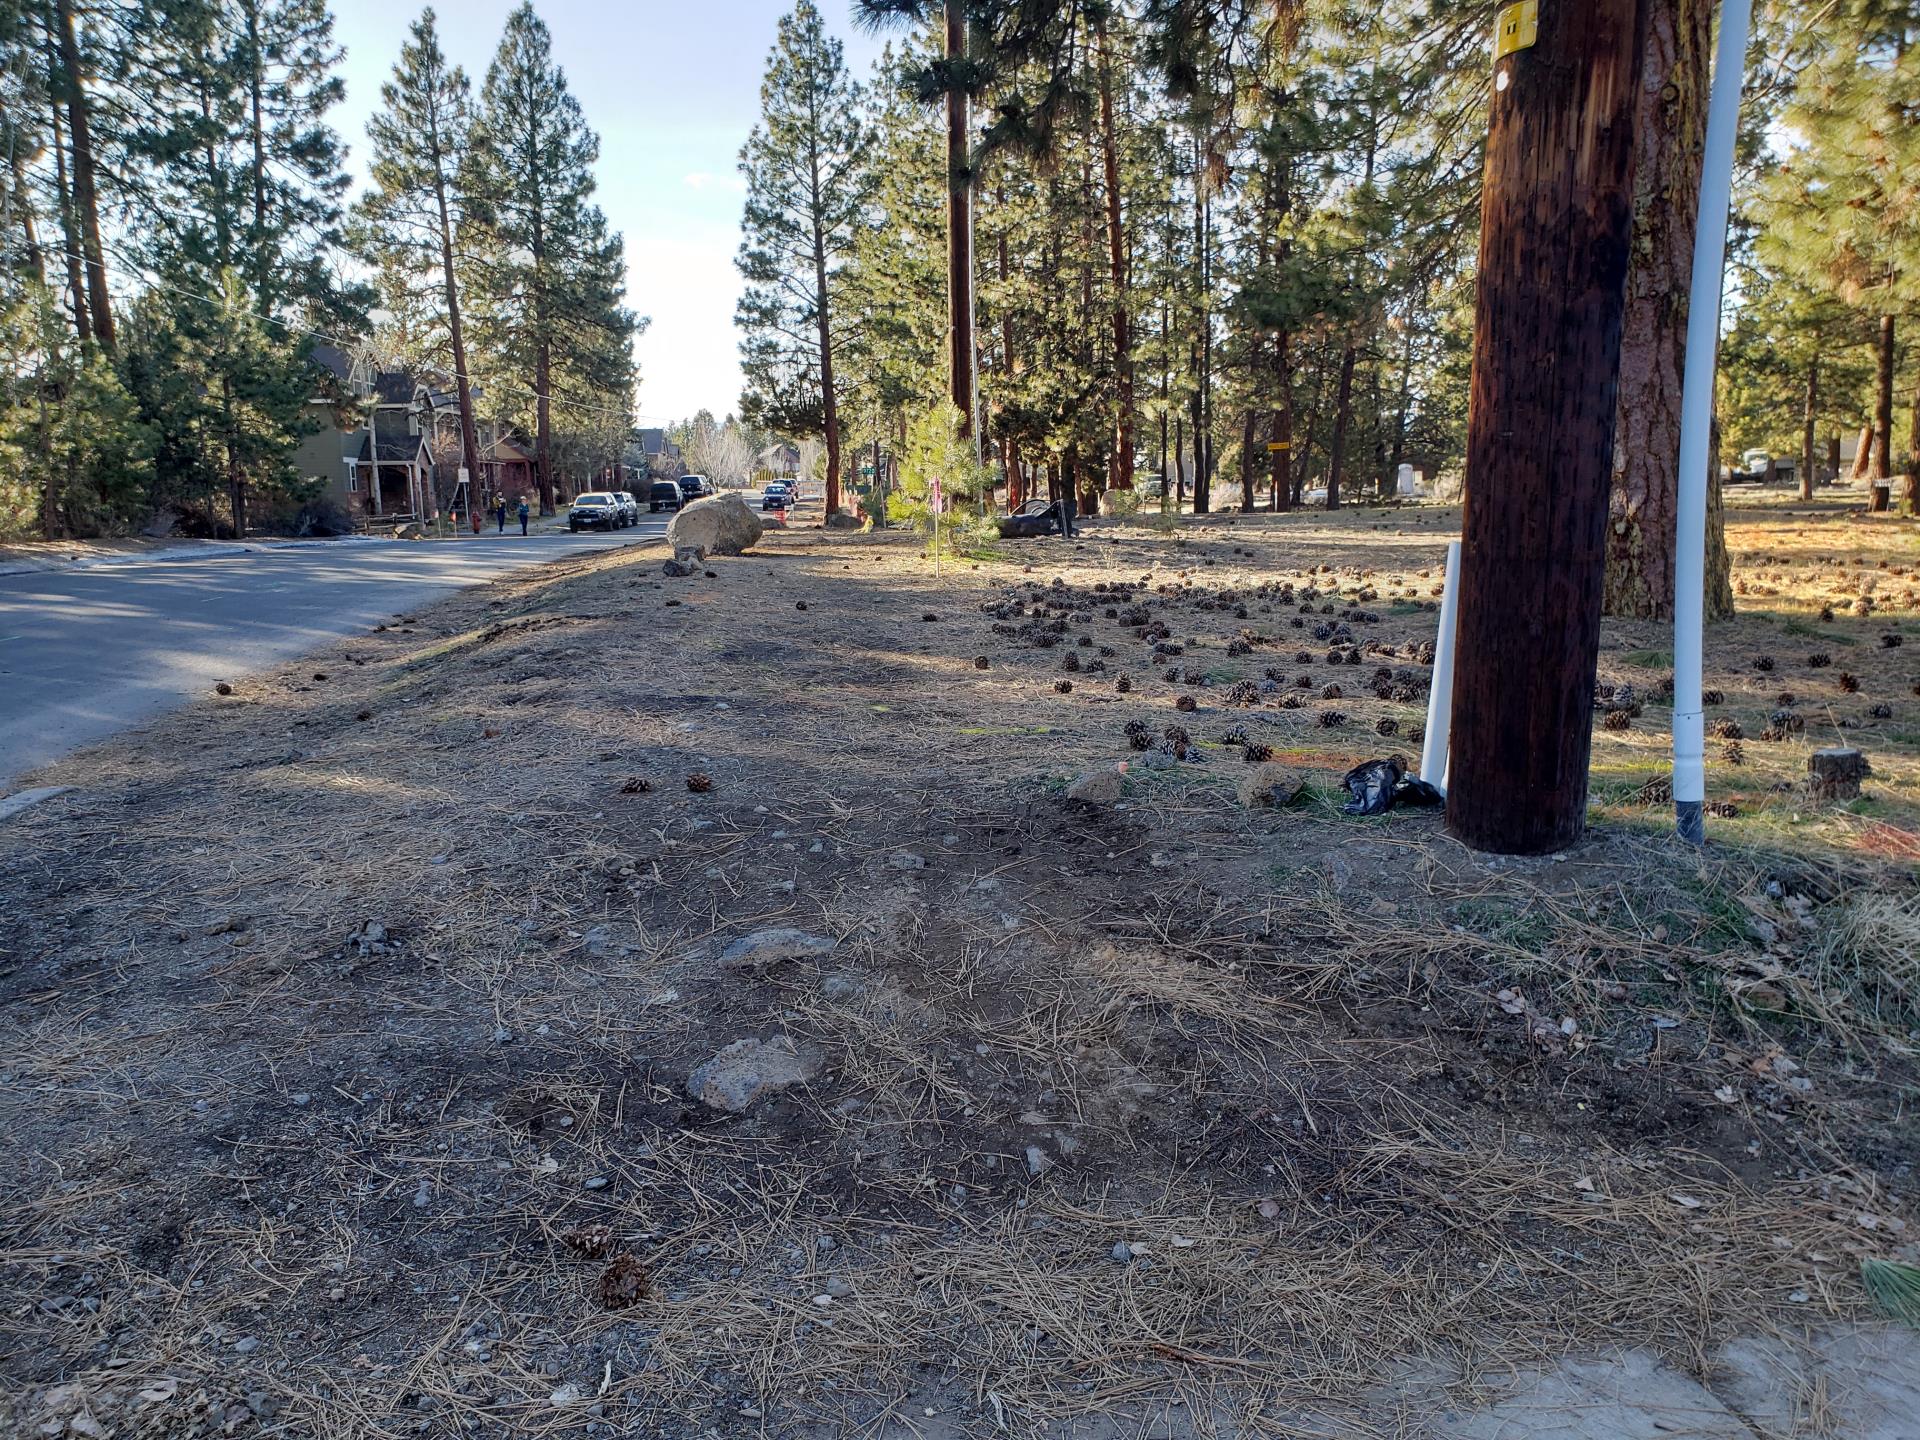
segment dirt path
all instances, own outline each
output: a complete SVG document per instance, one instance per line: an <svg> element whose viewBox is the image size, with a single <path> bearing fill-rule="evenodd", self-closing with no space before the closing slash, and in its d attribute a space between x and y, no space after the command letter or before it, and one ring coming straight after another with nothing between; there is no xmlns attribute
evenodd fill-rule
<svg viewBox="0 0 1920 1440"><path fill-rule="evenodd" d="M1737 533L1750 612L1715 633L1722 708L1755 736L1778 708L1807 718L1714 782L1736 812L1705 857L1674 851L1653 775L1663 716L1653 627L1615 627L1602 669L1626 730L1601 730L1595 833L1556 862L1495 862L1450 842L1432 813L1338 814L1338 774L1356 760L1417 749L1446 515L1363 512L1090 537L948 564L938 581L909 536L778 533L681 581L636 554L586 556L446 600L31 778L75 787L0 826L10 1300L0 1331L19 1423L104 1433L476 1436L1563 1434L1524 1416L1529 1394L1563 1418L1620 1394L1701 1434L1789 1434L1839 1405L1840 1434L1872 1430L1861 1256L1911 1257L1917 893L1901 855L1920 828L1911 532L1827 521L1864 563L1771 558L1778 517ZM1819 726L1848 719L1871 751L1867 800L1819 810L1790 789ZM1834 583L1874 579L1867 614L1816 614ZM1820 644L1850 660L1856 691L1796 660ZM1768 1402L1740 1368L1806 1380ZM1258 774L1292 803L1247 807ZM1631 1350L1601 1371L1562 1357Z"/></svg>

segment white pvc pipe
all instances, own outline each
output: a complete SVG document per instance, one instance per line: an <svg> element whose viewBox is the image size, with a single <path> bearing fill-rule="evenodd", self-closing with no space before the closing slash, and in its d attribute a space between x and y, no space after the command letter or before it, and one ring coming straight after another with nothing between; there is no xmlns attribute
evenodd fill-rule
<svg viewBox="0 0 1920 1440"><path fill-rule="evenodd" d="M1752 0L1724 0L1706 131L1694 251L1683 386L1675 568L1673 747L1672 788L1679 836L1690 843L1704 843L1704 721L1702 695L1706 519L1711 456L1710 443L1732 170Z"/></svg>
<svg viewBox="0 0 1920 1440"><path fill-rule="evenodd" d="M1445 795L1450 771L1449 742L1455 636L1457 621L1461 541L1451 541L1448 546L1444 587L1436 645L1420 772L1420 777Z"/></svg>

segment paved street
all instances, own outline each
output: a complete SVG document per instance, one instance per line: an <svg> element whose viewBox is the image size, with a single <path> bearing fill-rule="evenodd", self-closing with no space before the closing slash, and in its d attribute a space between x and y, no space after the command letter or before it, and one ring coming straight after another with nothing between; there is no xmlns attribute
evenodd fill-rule
<svg viewBox="0 0 1920 1440"><path fill-rule="evenodd" d="M641 542L663 535L669 515L652 515L616 535L555 533L428 542L349 543L268 549L250 553L142 561L66 571L0 576L0 793L31 769L153 716L207 690L214 681L248 673L374 624L454 590L519 568L590 549Z"/></svg>

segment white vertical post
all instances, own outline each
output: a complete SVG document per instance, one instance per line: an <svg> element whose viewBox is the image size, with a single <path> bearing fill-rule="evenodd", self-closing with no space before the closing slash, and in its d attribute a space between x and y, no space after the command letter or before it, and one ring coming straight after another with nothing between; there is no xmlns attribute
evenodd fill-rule
<svg viewBox="0 0 1920 1440"><path fill-rule="evenodd" d="M1704 722L1702 694L1706 517L1711 456L1710 441L1732 171L1752 0L1723 0L1708 116L1694 250L1683 387L1675 569L1673 748L1672 786L1678 834L1689 843L1704 844Z"/></svg>
<svg viewBox="0 0 1920 1440"><path fill-rule="evenodd" d="M1444 585L1429 698L1428 712L1423 744L1420 778L1446 794L1449 766L1449 739L1455 636L1457 625L1461 541L1453 541L1448 544Z"/></svg>

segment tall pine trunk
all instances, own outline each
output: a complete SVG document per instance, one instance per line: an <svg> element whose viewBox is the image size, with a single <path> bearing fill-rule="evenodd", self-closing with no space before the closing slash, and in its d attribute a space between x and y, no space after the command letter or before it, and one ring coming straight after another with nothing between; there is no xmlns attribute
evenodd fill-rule
<svg viewBox="0 0 1920 1440"><path fill-rule="evenodd" d="M89 312L78 227L70 191L62 133L60 110L56 104L52 114L52 132L55 163L55 197L63 231L68 286L77 337L83 341L93 335Z"/></svg>
<svg viewBox="0 0 1920 1440"><path fill-rule="evenodd" d="M1271 507L1275 512L1292 509L1291 449L1293 441L1293 380L1289 331L1282 330L1275 336L1273 365L1275 405L1270 414L1269 440Z"/></svg>
<svg viewBox="0 0 1920 1440"><path fill-rule="evenodd" d="M64 79L72 162L73 203L77 212L84 252L92 336L109 352L115 345L115 329L105 269L98 210L95 161L92 147L90 105L85 92L71 0L55 0L57 40Z"/></svg>
<svg viewBox="0 0 1920 1440"><path fill-rule="evenodd" d="M455 375L463 458L468 484L466 498L470 516L476 513L480 475L477 436L454 257L451 211L447 192L444 145L438 122L438 102L436 98L429 119L428 143L434 171L444 296Z"/></svg>
<svg viewBox="0 0 1920 1440"><path fill-rule="evenodd" d="M1326 506L1329 511L1339 508L1347 441L1352 409L1352 385L1357 357L1356 347L1350 337L1343 350L1338 386L1333 430L1330 445Z"/></svg>
<svg viewBox="0 0 1920 1440"><path fill-rule="evenodd" d="M1800 484L1800 494L1803 502L1814 499L1814 474L1818 397L1819 362L1817 356L1809 362L1803 426Z"/></svg>
<svg viewBox="0 0 1920 1440"><path fill-rule="evenodd" d="M1114 448L1109 469L1109 483L1114 489L1131 490L1134 482L1134 372L1128 303L1128 250L1124 225L1116 128L1112 93L1111 60L1108 31L1104 19L1094 25L1101 58L1099 71L1101 138L1109 246L1109 264L1112 299L1111 327L1117 410Z"/></svg>
<svg viewBox="0 0 1920 1440"><path fill-rule="evenodd" d="M1681 378L1684 370L1695 226L1705 126L1713 0L1650 0L1641 85L1637 98L1634 239L1627 284L1608 525L1604 610L1607 615L1647 619L1671 619L1680 479ZM1730 566L1717 494L1710 503L1706 563L1706 616L1711 619L1732 615ZM1716 464L1708 483L1717 492L1719 482Z"/></svg>
<svg viewBox="0 0 1920 1440"><path fill-rule="evenodd" d="M821 382L826 453L825 514L829 518L838 513L840 505L841 446L828 299L824 236L817 219L813 229L813 255L818 301L815 307L821 366Z"/></svg>
<svg viewBox="0 0 1920 1440"><path fill-rule="evenodd" d="M1871 457L1868 478L1871 489L1870 510L1886 509L1891 482L1891 443L1896 350L1895 341L1895 316L1886 313L1880 320L1876 378L1876 400Z"/></svg>
<svg viewBox="0 0 1920 1440"><path fill-rule="evenodd" d="M950 77L945 97L948 194L948 307L950 395L961 416L960 438L974 442L976 398L973 286L973 246L972 181L969 152L969 100L964 90ZM965 61L968 45L965 0L944 0L945 57L951 62Z"/></svg>

